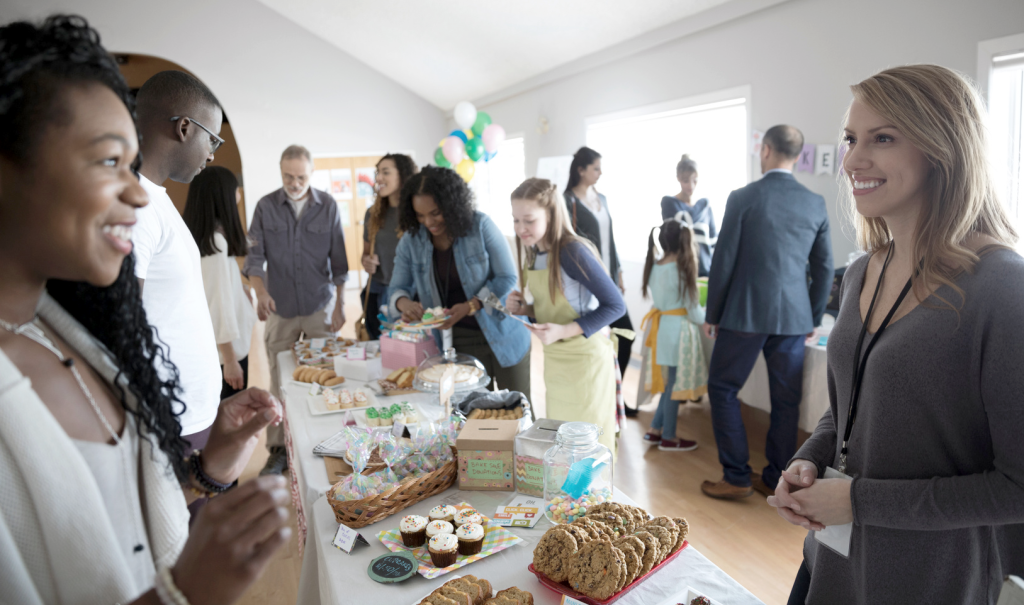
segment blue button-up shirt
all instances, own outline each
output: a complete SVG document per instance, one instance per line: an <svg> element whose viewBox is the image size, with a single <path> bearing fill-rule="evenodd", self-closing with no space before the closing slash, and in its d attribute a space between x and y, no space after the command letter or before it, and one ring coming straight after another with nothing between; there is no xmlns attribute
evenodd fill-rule
<svg viewBox="0 0 1024 605"><path fill-rule="evenodd" d="M328 193L311 188L310 197L301 216L297 218L283 188L261 198L255 209L249 233L253 243L246 258L243 275L262 278L270 295L275 301L277 315L286 318L309 315L325 307L333 295L334 286L343 287L348 275L348 263L338 205Z"/></svg>

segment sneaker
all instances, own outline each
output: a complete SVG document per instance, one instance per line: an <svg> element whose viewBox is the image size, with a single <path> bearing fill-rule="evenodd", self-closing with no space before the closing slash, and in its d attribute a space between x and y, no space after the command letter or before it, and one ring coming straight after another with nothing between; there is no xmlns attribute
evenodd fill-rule
<svg viewBox="0 0 1024 605"><path fill-rule="evenodd" d="M625 407L625 416L628 418L634 418L638 417L639 412L638 408L632 408L627 405L623 407Z"/></svg>
<svg viewBox="0 0 1024 605"><path fill-rule="evenodd" d="M662 439L661 434L656 434L649 431L643 437L644 441L650 444L655 444L659 443Z"/></svg>
<svg viewBox="0 0 1024 605"><path fill-rule="evenodd" d="M695 441L685 440L686 439L670 440L661 439L658 449L662 451L683 452L697 450L698 445Z"/></svg>
<svg viewBox="0 0 1024 605"><path fill-rule="evenodd" d="M270 454L264 468L260 471L259 475L282 475L288 468L288 462L286 448L279 446L270 448Z"/></svg>

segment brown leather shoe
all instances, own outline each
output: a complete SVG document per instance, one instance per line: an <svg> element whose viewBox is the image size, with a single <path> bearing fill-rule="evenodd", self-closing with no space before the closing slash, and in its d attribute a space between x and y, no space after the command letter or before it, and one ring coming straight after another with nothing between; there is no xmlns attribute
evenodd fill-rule
<svg viewBox="0 0 1024 605"><path fill-rule="evenodd" d="M774 496L775 490L767 486L764 482L761 473L751 472L752 489L765 496Z"/></svg>
<svg viewBox="0 0 1024 605"><path fill-rule="evenodd" d="M737 486L729 483L723 479L723 480L716 483L708 481L704 481L701 486L702 492L706 495L713 498L731 500L749 497L753 492L753 488Z"/></svg>

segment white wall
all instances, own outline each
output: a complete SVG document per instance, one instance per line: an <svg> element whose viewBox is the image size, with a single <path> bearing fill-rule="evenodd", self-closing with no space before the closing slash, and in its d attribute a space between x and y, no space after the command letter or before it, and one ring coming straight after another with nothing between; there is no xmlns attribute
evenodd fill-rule
<svg viewBox="0 0 1024 605"><path fill-rule="evenodd" d="M278 162L283 148L295 142L306 146L315 154L366 154L393 151L413 151L419 164L430 161L438 139L446 132L442 111L392 80L304 30L254 0L179 0L162 2L114 0L3 0L0 23L23 18L40 18L55 12L73 12L85 16L100 33L105 47L112 52L139 53L160 57L177 63L194 73L216 93L228 114L240 150L250 218L258 198L281 186Z"/></svg>
<svg viewBox="0 0 1024 605"><path fill-rule="evenodd" d="M585 117L746 85L752 86L751 126L762 131L775 124L788 123L800 127L809 143L836 143L842 128L841 118L850 100L849 86L887 67L912 63L936 63L976 77L977 43L982 40L1024 32L1024 3L1019 0L861 0L855 3L838 0L792 0L770 8L495 103L480 106L507 130L526 133L527 174L534 174L538 157L571 154L586 141ZM851 228L837 213L838 186L834 177L812 176L799 172L797 179L826 198L831 220L834 256L837 266L845 265L848 253L855 249ZM641 266L626 263L628 293L639 292ZM637 295L626 298L635 321L647 310ZM629 200L610 200L612 215L625 211ZM539 118L547 117L551 129L545 134L536 133ZM616 233L616 238L646 237L646 233ZM651 215L652 225L660 219Z"/></svg>

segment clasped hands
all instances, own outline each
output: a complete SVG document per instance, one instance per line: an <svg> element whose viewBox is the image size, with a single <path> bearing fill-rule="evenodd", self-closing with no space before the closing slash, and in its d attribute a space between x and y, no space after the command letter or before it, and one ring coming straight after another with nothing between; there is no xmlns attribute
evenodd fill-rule
<svg viewBox="0 0 1024 605"><path fill-rule="evenodd" d="M821 531L827 526L848 524L853 521L851 494L852 481L842 479L817 479L818 471L816 464L807 460L797 459L783 472L773 496L767 497L768 504L776 508L781 517L792 524L800 526L808 530Z"/></svg>

